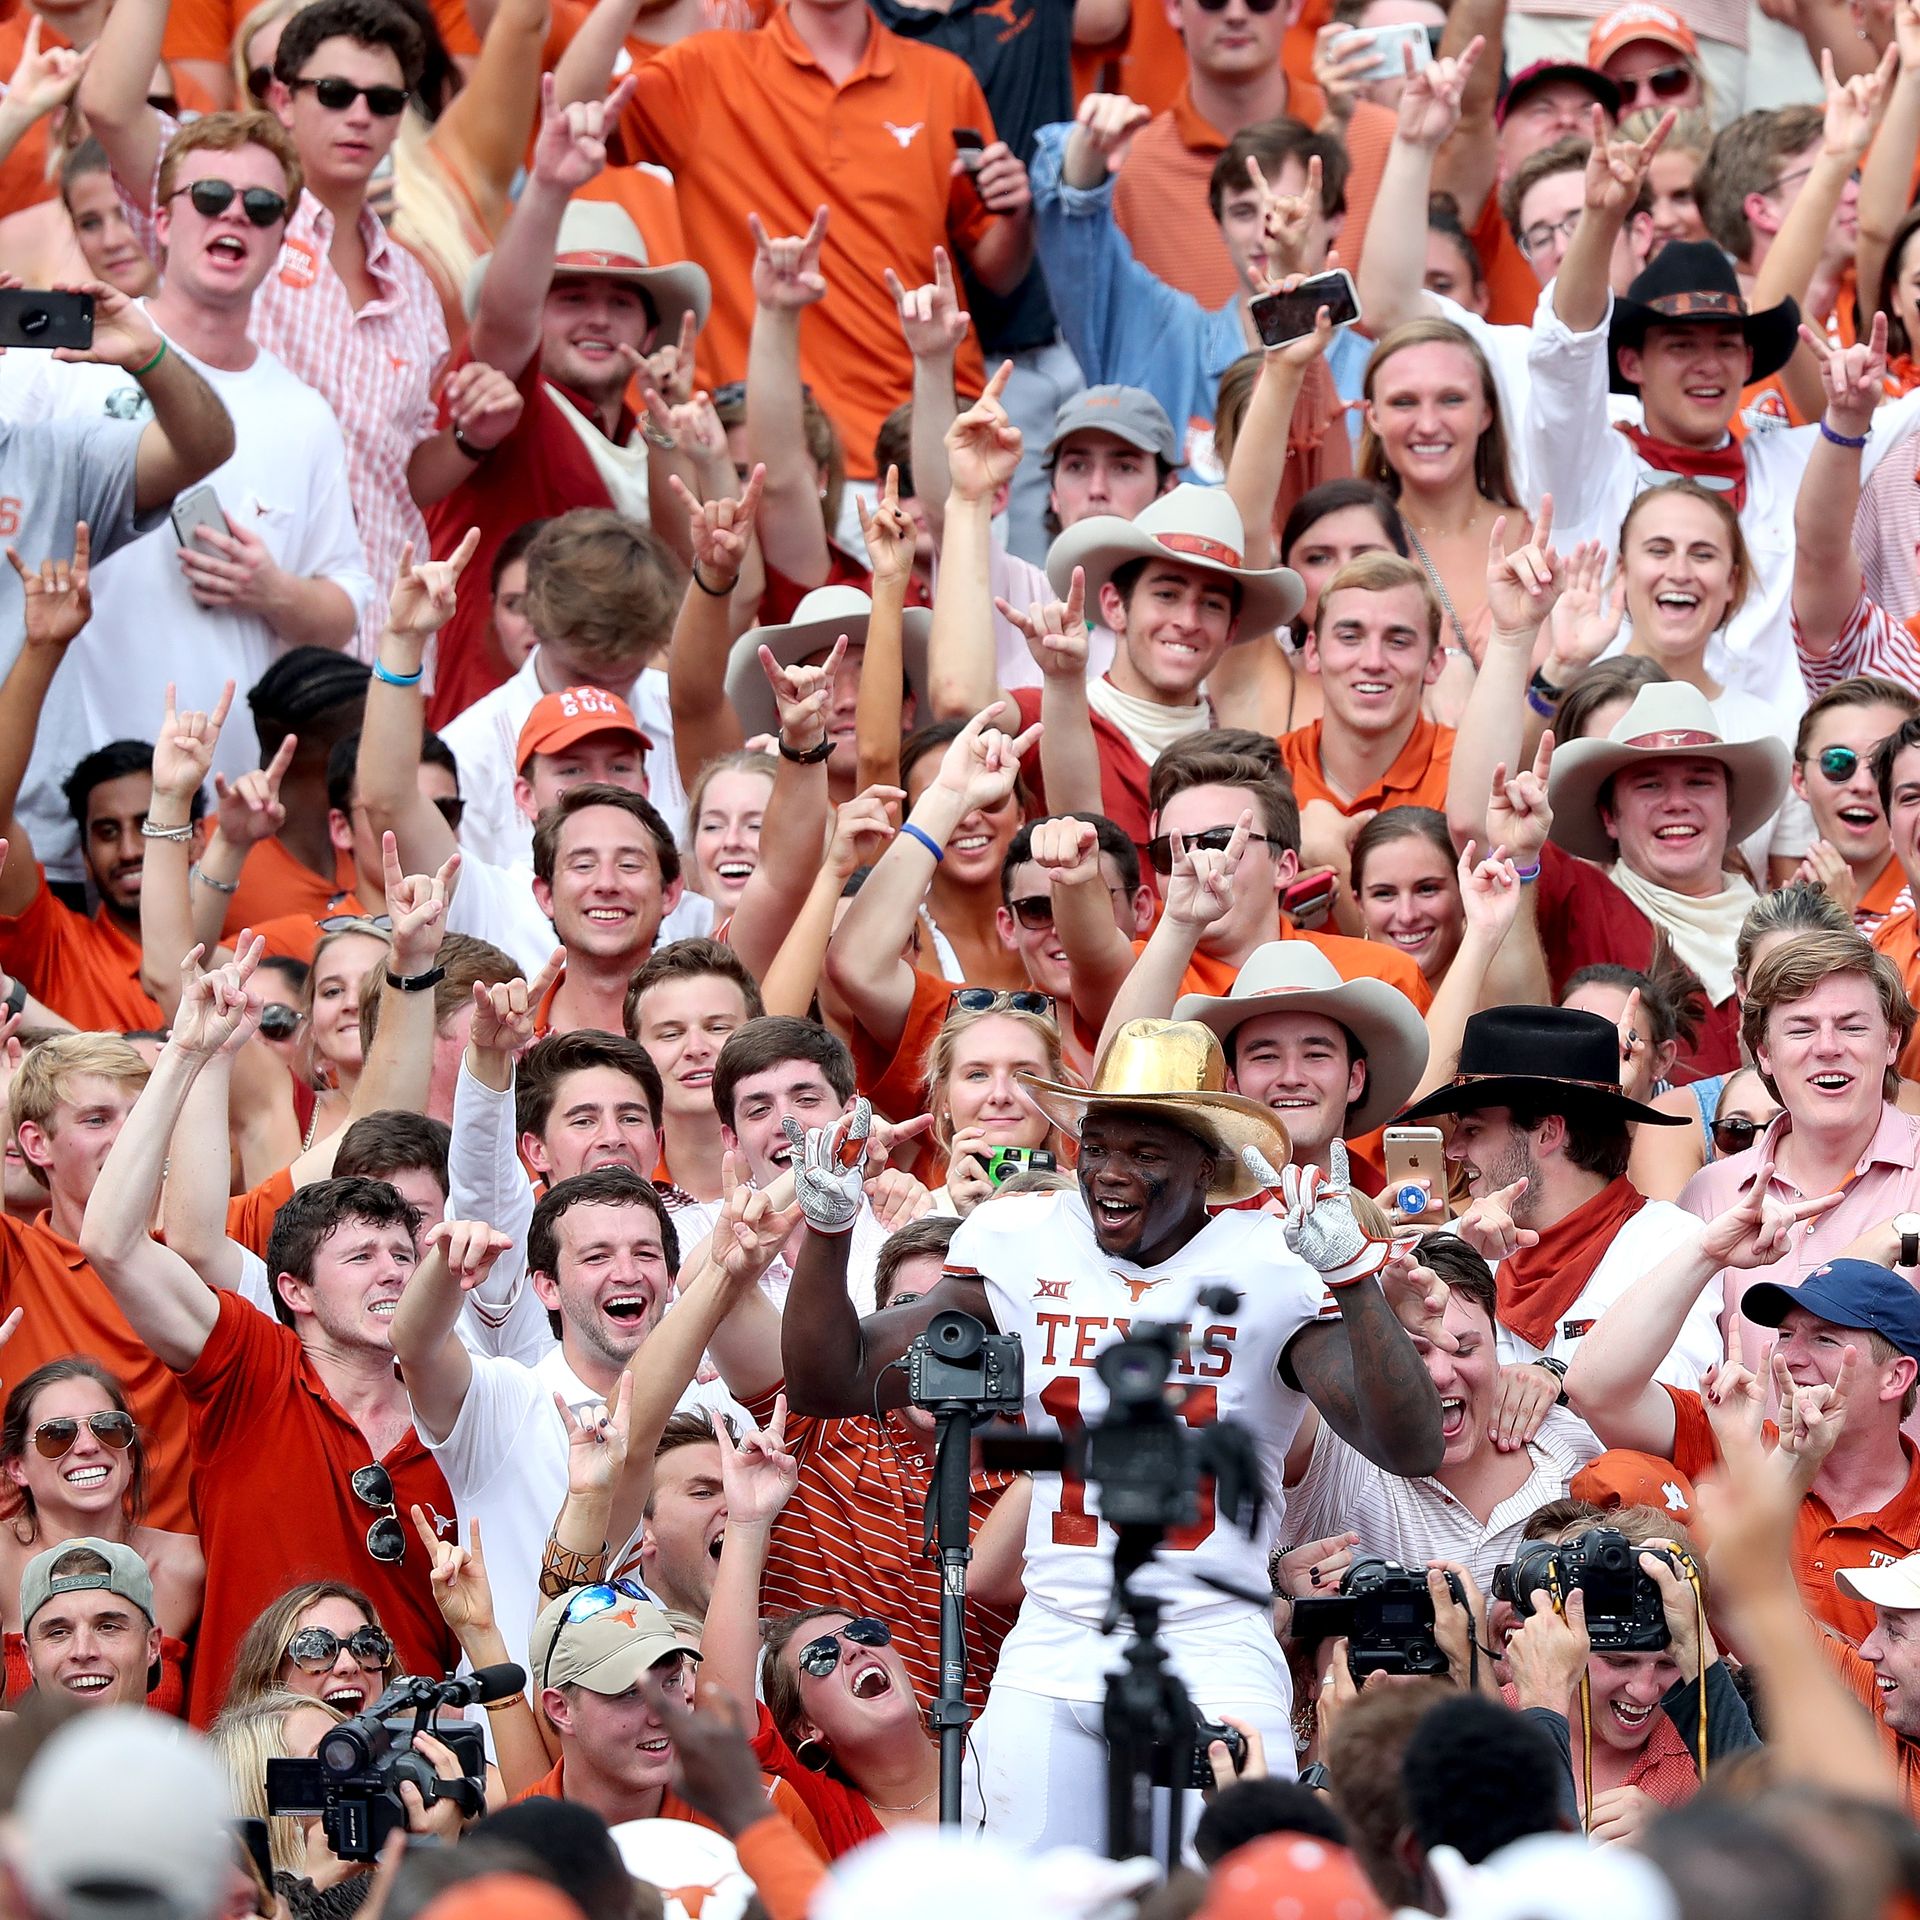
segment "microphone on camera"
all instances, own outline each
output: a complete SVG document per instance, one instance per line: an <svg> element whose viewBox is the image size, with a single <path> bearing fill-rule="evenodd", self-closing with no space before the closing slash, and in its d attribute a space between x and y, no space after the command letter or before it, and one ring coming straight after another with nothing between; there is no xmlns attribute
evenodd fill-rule
<svg viewBox="0 0 1920 1920"><path fill-rule="evenodd" d="M526 1690L527 1676L522 1666L509 1662L488 1666L444 1683L443 1690L448 1705L483 1704L507 1699Z"/></svg>

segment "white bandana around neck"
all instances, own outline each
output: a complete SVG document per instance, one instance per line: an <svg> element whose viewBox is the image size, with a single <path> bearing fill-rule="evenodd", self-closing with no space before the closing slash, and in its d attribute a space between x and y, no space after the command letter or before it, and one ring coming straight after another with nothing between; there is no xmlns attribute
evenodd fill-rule
<svg viewBox="0 0 1920 1920"><path fill-rule="evenodd" d="M1758 897L1752 885L1743 878L1723 873L1724 890L1705 896L1684 895L1653 883L1619 860L1607 870L1617 886L1669 939L1677 955L1701 980L1713 1005L1721 1005L1734 991L1733 973L1737 939L1742 922Z"/></svg>
<svg viewBox="0 0 1920 1920"><path fill-rule="evenodd" d="M631 443L623 446L609 439L577 406L549 382L547 388L563 418L575 431L609 493L611 507L630 520L645 523L648 517L648 477L646 444L637 432Z"/></svg>
<svg viewBox="0 0 1920 1920"><path fill-rule="evenodd" d="M1102 676L1087 681L1088 705L1122 733L1149 768L1164 751L1189 735L1209 730L1214 724L1210 705L1203 700L1193 707L1170 707L1130 695L1117 688L1108 677Z"/></svg>

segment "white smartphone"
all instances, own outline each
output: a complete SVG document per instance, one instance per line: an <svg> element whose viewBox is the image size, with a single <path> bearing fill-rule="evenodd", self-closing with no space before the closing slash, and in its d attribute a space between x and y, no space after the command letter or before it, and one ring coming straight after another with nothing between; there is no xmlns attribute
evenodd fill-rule
<svg viewBox="0 0 1920 1920"><path fill-rule="evenodd" d="M1427 27L1416 22L1368 29L1356 29L1332 43L1337 52L1356 34L1362 34L1371 44L1376 55L1373 63L1353 77L1364 83L1404 77L1407 72L1405 49L1413 49L1413 71L1421 70L1432 64L1433 50Z"/></svg>
<svg viewBox="0 0 1920 1920"><path fill-rule="evenodd" d="M178 496L173 503L170 515L178 543L183 547L195 544L194 534L203 526L224 534L230 531L215 488L203 483ZM202 543L197 549L203 553L208 550Z"/></svg>

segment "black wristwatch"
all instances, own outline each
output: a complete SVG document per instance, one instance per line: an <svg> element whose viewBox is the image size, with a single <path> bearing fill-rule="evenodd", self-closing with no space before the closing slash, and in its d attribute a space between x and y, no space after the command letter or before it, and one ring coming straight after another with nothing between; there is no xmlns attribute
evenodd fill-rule
<svg viewBox="0 0 1920 1920"><path fill-rule="evenodd" d="M389 967L385 975L387 983L396 990L405 993L426 992L435 987L445 976L445 966L436 965L425 972L411 976L399 976Z"/></svg>
<svg viewBox="0 0 1920 1920"><path fill-rule="evenodd" d="M1909 1211L1893 1216L1892 1227L1900 1236L1897 1265L1908 1270L1920 1265L1920 1214Z"/></svg>
<svg viewBox="0 0 1920 1920"><path fill-rule="evenodd" d="M1564 1384L1568 1370L1568 1363L1557 1358L1544 1356L1531 1363L1555 1376L1562 1383L1555 1403L1557 1407L1565 1407L1569 1404Z"/></svg>
<svg viewBox="0 0 1920 1920"><path fill-rule="evenodd" d="M785 740L783 735L777 735L777 745L780 756L790 762L800 765L817 765L831 758L835 744L831 737L824 737L815 747L803 751L791 747Z"/></svg>
<svg viewBox="0 0 1920 1920"><path fill-rule="evenodd" d="M24 1015L28 998L28 993L23 981L17 977L12 980L3 1004L7 1015L16 1018Z"/></svg>

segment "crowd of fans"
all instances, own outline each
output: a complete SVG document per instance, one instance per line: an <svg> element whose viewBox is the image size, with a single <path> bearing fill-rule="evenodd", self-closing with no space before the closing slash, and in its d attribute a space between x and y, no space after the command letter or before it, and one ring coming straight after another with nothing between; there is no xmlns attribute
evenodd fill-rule
<svg viewBox="0 0 1920 1920"><path fill-rule="evenodd" d="M0 1411L0 1907L25 1919L737 1920L1367 1919L1387 1915L1877 1920L1920 1909L1920 0L262 0L5 0L0 25ZM935 1417L909 1393L910 1358L949 1309L1020 1347L1029 1451L976 1448L961 1660L942 1647ZM1162 1327L1165 1435L1212 1436L1122 1620L1096 1454L1121 1378L1102 1356ZM1186 1700L1121 1847L1108 1688L1136 1619L1154 1623Z"/></svg>

